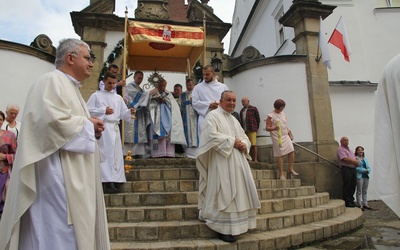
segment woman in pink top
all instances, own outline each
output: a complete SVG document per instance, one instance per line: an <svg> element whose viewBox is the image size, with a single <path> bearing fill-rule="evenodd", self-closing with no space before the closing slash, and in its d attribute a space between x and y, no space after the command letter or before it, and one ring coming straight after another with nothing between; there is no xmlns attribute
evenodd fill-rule
<svg viewBox="0 0 400 250"><path fill-rule="evenodd" d="M270 132L271 140L272 140L274 157L278 158L277 159L279 170L279 178L282 180L286 179L283 173L283 166L284 156L288 154L289 173L293 175L298 175L298 173L294 171L293 167L294 163L294 149L292 141L293 140L293 136L289 128L286 126L287 120L286 115L282 112L286 105L283 99L277 99L274 103L274 110L267 115L266 124L265 130Z"/></svg>

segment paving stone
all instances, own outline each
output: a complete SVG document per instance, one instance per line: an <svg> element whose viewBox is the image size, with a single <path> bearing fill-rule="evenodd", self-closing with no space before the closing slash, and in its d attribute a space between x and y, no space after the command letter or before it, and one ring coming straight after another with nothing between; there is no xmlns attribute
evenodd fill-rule
<svg viewBox="0 0 400 250"><path fill-rule="evenodd" d="M175 180L169 180L165 181L165 190L168 192L175 192L179 191L179 181Z"/></svg>
<svg viewBox="0 0 400 250"><path fill-rule="evenodd" d="M166 211L166 220L169 221L178 221L183 219L183 212L182 208L178 207L173 207L175 208L167 208Z"/></svg>
<svg viewBox="0 0 400 250"><path fill-rule="evenodd" d="M195 188L195 182L193 181L181 181L179 182L180 188L179 192L180 191L184 192L187 191L196 191Z"/></svg>
<svg viewBox="0 0 400 250"><path fill-rule="evenodd" d="M179 169L172 169L170 170L164 170L163 173L163 179L166 180L179 180Z"/></svg>
<svg viewBox="0 0 400 250"><path fill-rule="evenodd" d="M152 192L160 192L165 191L165 185L164 187L165 182L163 181L150 181L149 184L149 191Z"/></svg>
<svg viewBox="0 0 400 250"><path fill-rule="evenodd" d="M161 178L161 171L159 170L141 170L139 174L140 176L140 180L160 180Z"/></svg>
<svg viewBox="0 0 400 250"><path fill-rule="evenodd" d="M149 191L149 183L146 181L139 181L137 182L133 182L132 184L132 188L134 192L145 192Z"/></svg>

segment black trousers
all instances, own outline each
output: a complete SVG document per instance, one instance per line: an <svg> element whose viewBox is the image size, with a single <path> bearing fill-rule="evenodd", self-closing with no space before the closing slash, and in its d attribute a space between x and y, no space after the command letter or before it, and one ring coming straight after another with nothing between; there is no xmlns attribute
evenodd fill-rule
<svg viewBox="0 0 400 250"><path fill-rule="evenodd" d="M356 168L351 168L344 166L342 166L341 172L343 183L343 200L344 200L346 204L353 204L354 202L354 195L357 184L357 173L355 169Z"/></svg>

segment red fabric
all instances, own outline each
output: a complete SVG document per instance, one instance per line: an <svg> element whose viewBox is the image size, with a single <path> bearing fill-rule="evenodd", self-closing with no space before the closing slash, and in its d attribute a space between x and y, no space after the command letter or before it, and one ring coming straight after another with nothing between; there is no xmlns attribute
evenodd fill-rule
<svg viewBox="0 0 400 250"><path fill-rule="evenodd" d="M332 34L331 39L330 37L329 43L333 44L334 45L339 48L344 56L345 60L349 62L350 62L349 55L346 47L344 43L344 39L342 34L336 29L335 29Z"/></svg>
<svg viewBox="0 0 400 250"><path fill-rule="evenodd" d="M351 54L350 50L350 46L345 26L342 18L341 16L328 42L340 49L346 61L350 62L349 54L350 55Z"/></svg>

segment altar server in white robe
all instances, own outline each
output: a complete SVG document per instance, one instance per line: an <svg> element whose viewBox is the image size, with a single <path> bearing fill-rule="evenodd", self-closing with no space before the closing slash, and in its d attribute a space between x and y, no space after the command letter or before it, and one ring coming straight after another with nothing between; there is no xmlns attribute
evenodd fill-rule
<svg viewBox="0 0 400 250"><path fill-rule="evenodd" d="M198 130L198 114L194 109L192 105L192 91L195 86L192 80L188 79L186 82L186 91L181 94L178 100L179 106L180 104L183 123L185 137L187 146L185 148L185 153L188 158L197 158L197 150L199 145Z"/></svg>
<svg viewBox="0 0 400 250"><path fill-rule="evenodd" d="M400 53L390 61L385 67L375 95L375 122L374 141L375 145L374 166L374 173L373 180L376 182L377 192L381 199L400 217L400 139L400 105L399 101L400 97Z"/></svg>
<svg viewBox="0 0 400 250"><path fill-rule="evenodd" d="M114 88L116 84L116 76L108 71L104 76L103 82L104 84L104 90L99 90L92 94L87 103L88 108L91 115L95 116L104 122L105 130L102 136L99 140L99 148L102 160L100 164L101 176L102 183L112 184L109 188L118 189L113 184L126 182L124 167L124 163L121 140L119 128L119 121L124 119L127 123L134 121L133 116L136 112L134 108L128 109L123 99L120 95L115 95Z"/></svg>
<svg viewBox="0 0 400 250"><path fill-rule="evenodd" d="M198 127L199 137L200 139L201 132L203 125L205 117L208 113L210 111L218 108L218 101L222 92L229 89L225 84L219 82L216 78L214 68L210 65L206 65L203 70L203 81L195 86L192 95L192 103L193 107L197 112L199 116L198 123Z"/></svg>
<svg viewBox="0 0 400 250"><path fill-rule="evenodd" d="M91 250L110 249L106 216L98 162L97 139L101 136L104 126L102 121L89 115L86 104L79 91L82 81L90 76L94 58L90 54L90 47L84 42L77 39L66 39L61 41L57 49L55 65L57 70L46 74L33 84L27 97L22 120L22 124L17 154L14 163L4 212L0 224L0 249L39 250L61 249L69 250L80 249Z"/></svg>
<svg viewBox="0 0 400 250"><path fill-rule="evenodd" d="M240 124L235 117L230 114L235 110L236 100L235 92L227 90L222 93L218 109L210 112L206 117L201 137L196 166L200 173L199 180L199 194L198 198L199 218L205 221L207 226L218 233L220 239L227 242L236 242L235 236L247 232L248 230L256 227L256 215L257 211L260 207L260 203L250 167L246 158L250 148L251 144Z"/></svg>
<svg viewBox="0 0 400 250"><path fill-rule="evenodd" d="M147 155L148 147L148 131L150 122L148 109L149 97L150 92L144 91L140 86L143 80L143 76L144 76L142 71L136 71L134 74L134 81L126 85L126 95L128 109L132 107L136 109L136 118L133 124L126 124L124 132L125 145L124 148L125 153L129 150L131 150L133 156L143 158L150 156Z"/></svg>

